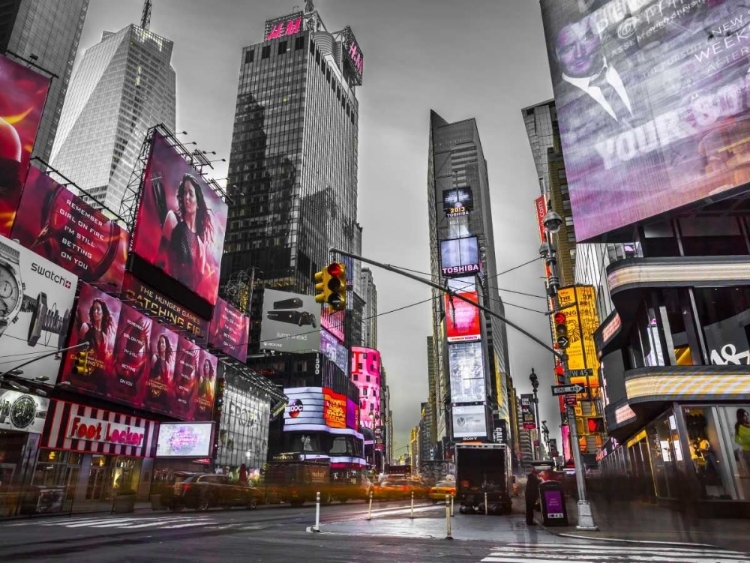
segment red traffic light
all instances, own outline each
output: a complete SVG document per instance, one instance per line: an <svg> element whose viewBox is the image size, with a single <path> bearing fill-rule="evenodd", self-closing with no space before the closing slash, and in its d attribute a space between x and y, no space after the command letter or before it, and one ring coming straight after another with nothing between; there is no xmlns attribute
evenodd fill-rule
<svg viewBox="0 0 750 563"><path fill-rule="evenodd" d="M563 365L559 364L558 363L555 367L555 373L558 375L564 375L564 369Z"/></svg>
<svg viewBox="0 0 750 563"><path fill-rule="evenodd" d="M337 263L331 263L327 268L328 273L332 276L337 277L341 274L342 270L341 264Z"/></svg>
<svg viewBox="0 0 750 563"><path fill-rule="evenodd" d="M561 312L558 312L554 314L554 322L559 325L563 324L566 322L566 318L565 314Z"/></svg>

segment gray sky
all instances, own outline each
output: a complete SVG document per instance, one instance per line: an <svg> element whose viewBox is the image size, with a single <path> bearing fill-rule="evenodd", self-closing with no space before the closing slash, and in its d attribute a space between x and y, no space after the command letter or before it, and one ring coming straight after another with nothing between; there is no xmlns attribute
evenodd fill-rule
<svg viewBox="0 0 750 563"><path fill-rule="evenodd" d="M520 109L553 97L538 0L314 0L328 30L336 31L350 24L364 53L364 83L357 93L360 102L359 143L359 221L364 230L363 255L382 261L429 273L427 174L429 111L433 109L449 122L476 117L489 170L498 272L536 258L539 245L534 206L540 191ZM190 133L184 140L197 141L199 148L229 158L241 47L262 41L264 20L290 12L305 1L284 3L274 0L154 0L151 30L175 42L172 62L177 74L177 127ZM427 398L426 336L430 334L430 304L425 304L379 318L379 344L391 391L396 455L403 453L411 428L419 421L419 404ZM509 328L511 373L520 392L530 392L528 376L533 365L541 379L540 411L554 435L558 435L559 415L550 395L552 356L513 329ZM91 0L78 55L99 41L103 31L116 31L141 19L142 0ZM429 288L377 269L374 273L380 313L430 298ZM509 306L515 304L544 311L545 300L501 292L508 317L545 341L549 341L549 324L545 316ZM542 263L538 262L497 278L497 287L544 295ZM215 178L226 177L226 165L216 167Z"/></svg>

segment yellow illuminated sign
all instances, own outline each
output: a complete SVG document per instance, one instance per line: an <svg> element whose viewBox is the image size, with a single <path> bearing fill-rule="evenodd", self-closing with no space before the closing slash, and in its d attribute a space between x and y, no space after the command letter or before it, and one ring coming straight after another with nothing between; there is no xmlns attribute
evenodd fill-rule
<svg viewBox="0 0 750 563"><path fill-rule="evenodd" d="M569 383L582 385L586 387L599 387L599 364L594 337L594 333L599 326L595 291L593 286L578 285L559 289L558 302L566 317L567 334L570 344L565 350L568 357L568 369L572 371L588 369L592 371L592 375L571 378Z"/></svg>

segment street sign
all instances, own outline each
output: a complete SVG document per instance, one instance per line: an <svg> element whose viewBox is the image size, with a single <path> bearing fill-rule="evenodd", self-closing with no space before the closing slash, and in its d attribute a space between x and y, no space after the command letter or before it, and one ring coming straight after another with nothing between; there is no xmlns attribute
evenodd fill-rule
<svg viewBox="0 0 750 563"><path fill-rule="evenodd" d="M584 392L585 388L580 385L577 384L573 385L565 385L551 386L553 396L558 396L572 394L578 394Z"/></svg>
<svg viewBox="0 0 750 563"><path fill-rule="evenodd" d="M563 349L568 347L570 343L568 338L563 336L557 338L557 344Z"/></svg>
<svg viewBox="0 0 750 563"><path fill-rule="evenodd" d="M569 373L568 371L570 377L582 377L593 376L593 369L588 368L588 369L573 370L569 370Z"/></svg>
<svg viewBox="0 0 750 563"><path fill-rule="evenodd" d="M575 407L577 404L577 396L575 395L565 395L565 402L566 406L571 407Z"/></svg>

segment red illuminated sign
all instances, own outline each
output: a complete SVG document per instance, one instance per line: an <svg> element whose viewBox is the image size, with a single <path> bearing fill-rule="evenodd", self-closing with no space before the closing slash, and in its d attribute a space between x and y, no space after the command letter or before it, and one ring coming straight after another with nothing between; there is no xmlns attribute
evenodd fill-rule
<svg viewBox="0 0 750 563"><path fill-rule="evenodd" d="M444 301L446 320L446 334L448 342L460 342L481 340L481 320L478 308L473 305L455 297L444 295ZM474 303L478 303L478 295L474 292L469 292L460 294Z"/></svg>
<svg viewBox="0 0 750 563"><path fill-rule="evenodd" d="M266 23L270 28L266 36L266 41L279 38L281 37L294 35L302 31L302 16L293 17L290 19L285 19Z"/></svg>
<svg viewBox="0 0 750 563"><path fill-rule="evenodd" d="M31 156L50 84L50 78L26 67L4 56L0 56L0 134L0 235L9 236L25 182Z"/></svg>
<svg viewBox="0 0 750 563"><path fill-rule="evenodd" d="M219 298L214 308L214 313L209 332L209 345L242 362L246 362L249 333L249 317L245 315L230 305L224 299Z"/></svg>
<svg viewBox="0 0 750 563"><path fill-rule="evenodd" d="M326 425L332 428L346 428L347 416L347 401L346 397L327 388L323 388L324 402L324 409L323 414Z"/></svg>

